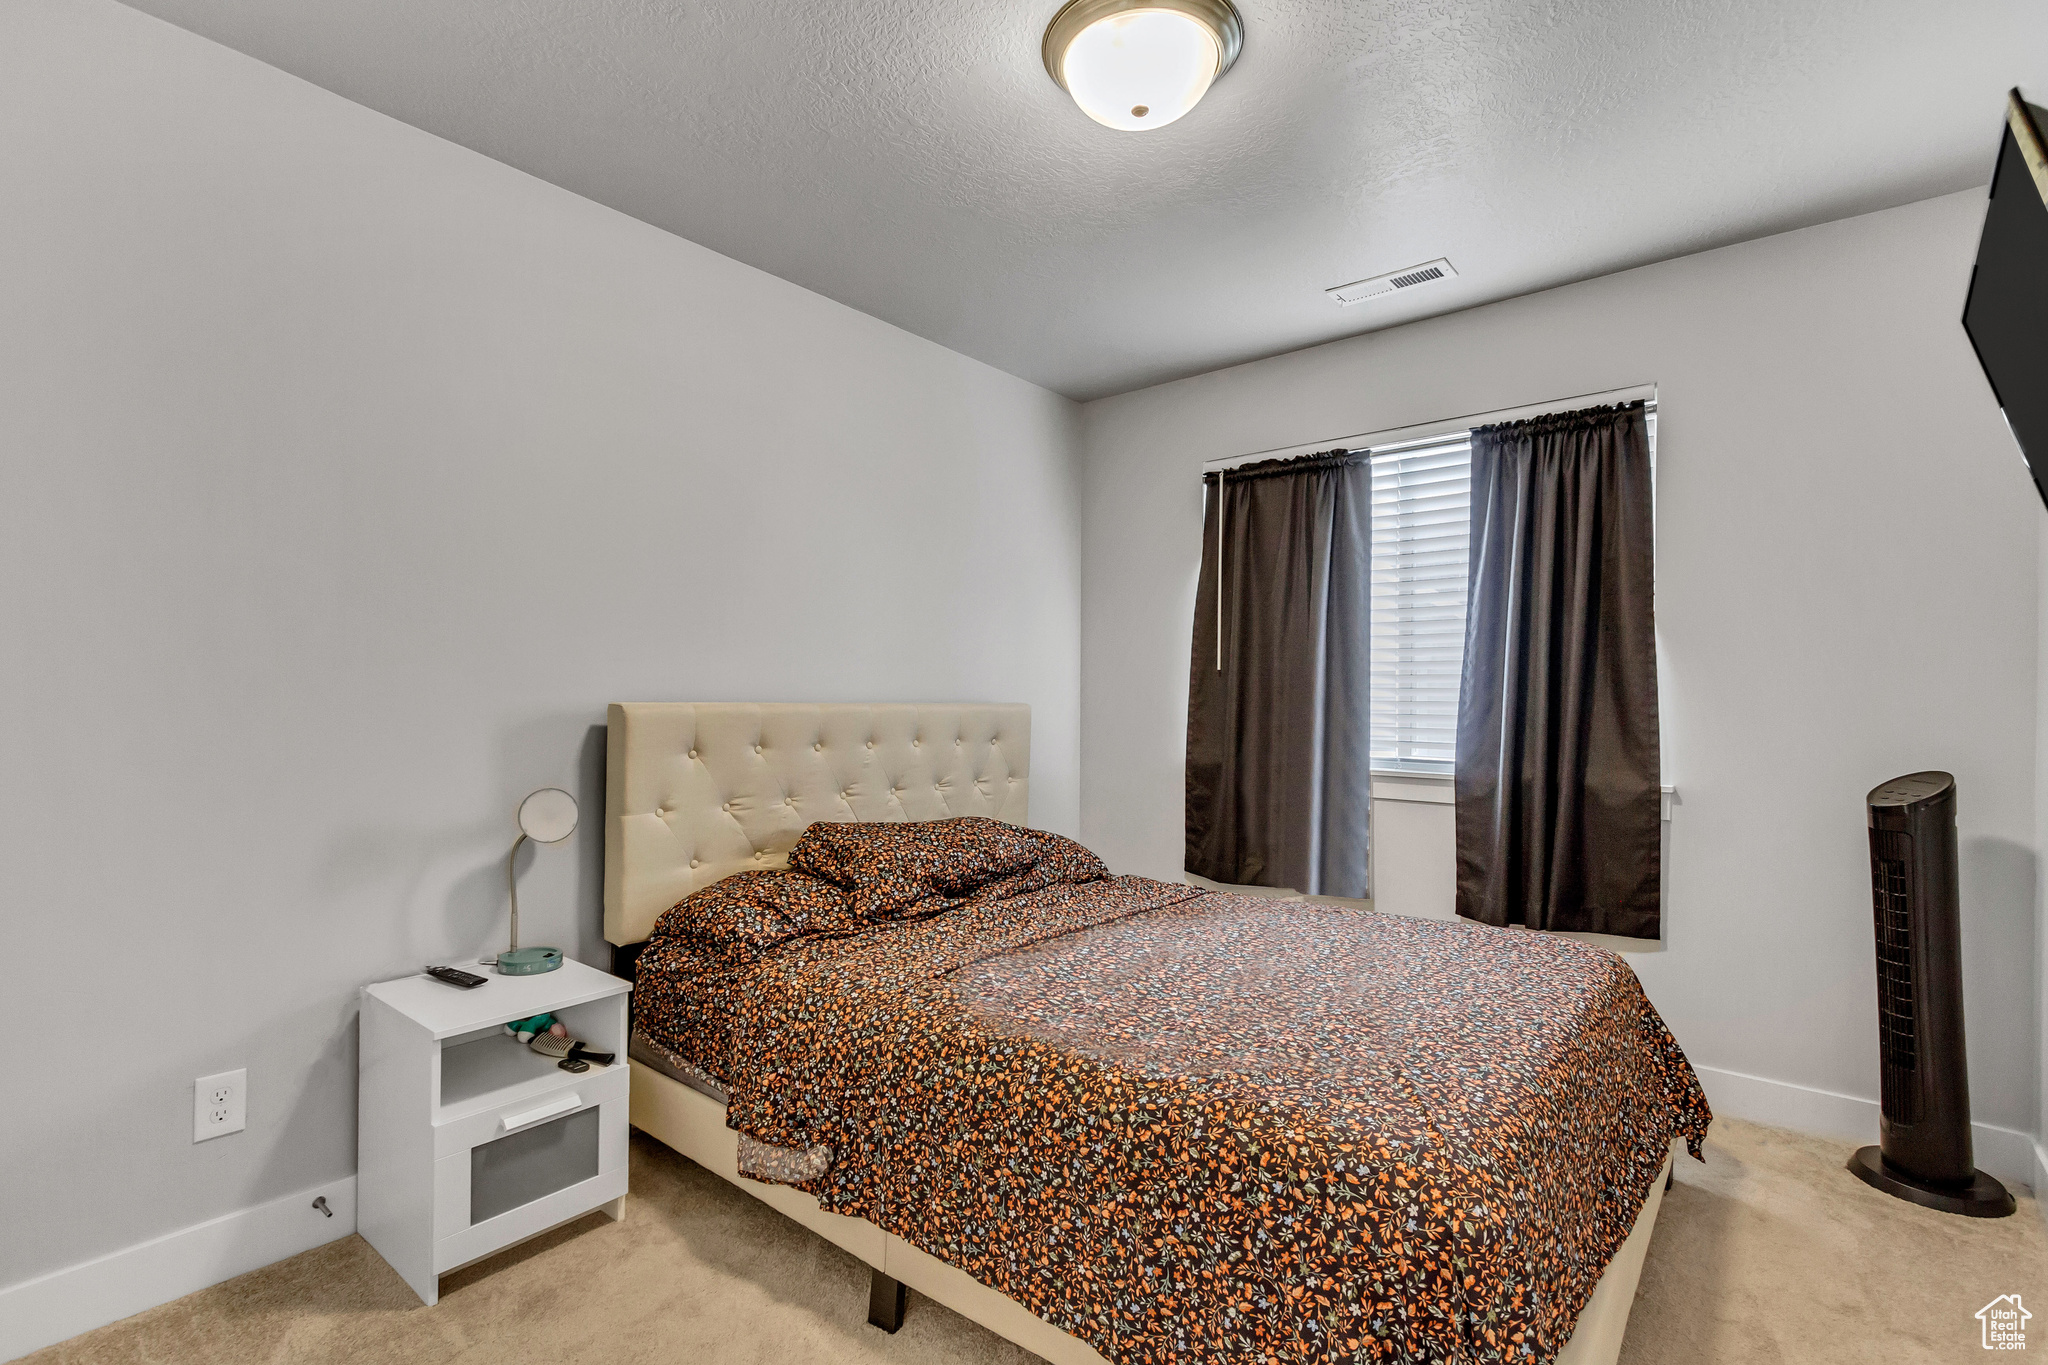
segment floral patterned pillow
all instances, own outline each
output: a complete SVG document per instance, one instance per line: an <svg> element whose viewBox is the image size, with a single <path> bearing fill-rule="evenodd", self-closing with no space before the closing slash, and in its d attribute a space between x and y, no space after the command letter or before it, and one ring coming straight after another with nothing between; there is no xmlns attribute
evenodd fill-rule
<svg viewBox="0 0 2048 1365"><path fill-rule="evenodd" d="M924 917L960 904L965 896L990 882L1029 867L1040 857L1039 846L1023 829L978 816L928 822L815 823L807 829L790 854L790 866L829 879L849 891L855 913L870 921Z"/></svg>
<svg viewBox="0 0 2048 1365"><path fill-rule="evenodd" d="M1034 831L1030 837L1041 846L1041 857L1031 867L981 887L969 898L972 903L1006 899L1030 893L1058 884L1077 884L1106 879L1110 875L1106 866L1094 853L1074 840L1050 832Z"/></svg>
<svg viewBox="0 0 2048 1365"><path fill-rule="evenodd" d="M845 890L817 877L790 871L749 871L733 874L685 898L661 915L652 937L687 941L705 961L730 966L745 966L776 946L795 938L840 936L857 932L862 928Z"/></svg>
<svg viewBox="0 0 2048 1365"><path fill-rule="evenodd" d="M847 888L855 913L867 920L922 918L973 900L1002 899L1063 880L1085 881L1108 875L1098 859L1080 846L1059 836L1040 834L982 816L927 822L815 823L807 829L790 854L790 865Z"/></svg>

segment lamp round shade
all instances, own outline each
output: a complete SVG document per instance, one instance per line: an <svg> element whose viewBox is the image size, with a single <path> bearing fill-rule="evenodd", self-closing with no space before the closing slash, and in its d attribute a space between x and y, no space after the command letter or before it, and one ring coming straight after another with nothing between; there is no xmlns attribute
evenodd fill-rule
<svg viewBox="0 0 2048 1365"><path fill-rule="evenodd" d="M525 836L538 843L552 844L567 838L577 827L578 809L575 797L560 788L545 788L533 792L523 800L518 810L518 823Z"/></svg>

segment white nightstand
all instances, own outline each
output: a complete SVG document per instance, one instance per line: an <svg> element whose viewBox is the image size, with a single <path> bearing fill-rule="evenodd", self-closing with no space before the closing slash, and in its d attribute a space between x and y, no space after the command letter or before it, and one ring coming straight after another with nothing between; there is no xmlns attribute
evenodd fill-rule
<svg viewBox="0 0 2048 1365"><path fill-rule="evenodd" d="M365 987L361 992L357 1228L429 1306L437 1301L439 1276L597 1208L620 1218L627 1186L628 1127L627 982L571 960L557 971L511 978L465 963L462 968L488 975L486 985L463 991L419 974ZM502 1024L550 1011L594 1051L615 1053L614 1064L572 1074L502 1031Z"/></svg>

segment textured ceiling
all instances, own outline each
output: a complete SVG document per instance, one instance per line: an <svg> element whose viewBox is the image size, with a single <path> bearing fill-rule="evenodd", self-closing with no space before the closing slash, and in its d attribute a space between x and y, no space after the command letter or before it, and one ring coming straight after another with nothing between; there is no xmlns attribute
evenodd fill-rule
<svg viewBox="0 0 2048 1365"><path fill-rule="evenodd" d="M2007 87L2048 96L2048 3L2038 0L1579 0L1458 4L1437 0L1238 0L1248 30L1243 58L1193 113L1158 133L1116 133L1090 122L1044 74L1037 43L1059 0L131 0L132 4L393 116L1058 391L1084 399L1750 237L1968 187L1988 180ZM1461 276L1403 297L1339 309L1322 289L1446 254Z"/></svg>

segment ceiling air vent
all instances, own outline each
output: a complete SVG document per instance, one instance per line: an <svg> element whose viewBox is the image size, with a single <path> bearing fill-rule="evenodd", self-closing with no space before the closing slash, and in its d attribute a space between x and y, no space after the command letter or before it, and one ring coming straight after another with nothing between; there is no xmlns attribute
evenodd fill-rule
<svg viewBox="0 0 2048 1365"><path fill-rule="evenodd" d="M1446 257L1326 290L1326 294L1339 304L1348 306L1370 299L1455 277L1457 273Z"/></svg>

